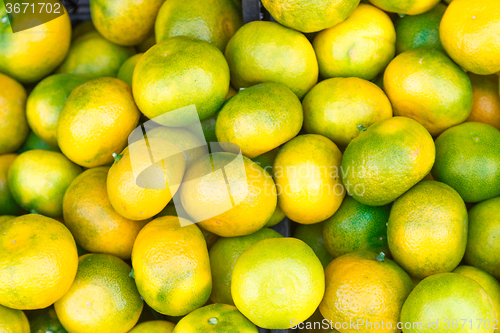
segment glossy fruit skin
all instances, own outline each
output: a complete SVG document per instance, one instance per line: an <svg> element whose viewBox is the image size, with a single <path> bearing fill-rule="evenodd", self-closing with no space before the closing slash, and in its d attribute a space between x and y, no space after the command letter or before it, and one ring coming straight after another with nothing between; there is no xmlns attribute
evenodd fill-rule
<svg viewBox="0 0 500 333"><path fill-rule="evenodd" d="M430 10L436 6L439 2L439 0L369 0L372 4L387 12L410 15L416 15L424 13Z"/></svg>
<svg viewBox="0 0 500 333"><path fill-rule="evenodd" d="M301 99L318 82L318 65L313 47L304 35L294 30L289 29L273 22L256 21L246 24L236 32L227 45L225 54L231 73L231 83L236 89L247 88L253 85L265 82L271 82L282 83L289 88ZM275 42L278 38L279 43Z"/></svg>
<svg viewBox="0 0 500 333"><path fill-rule="evenodd" d="M75 40L72 44L67 56L55 73L74 74L84 76L88 79L95 79L101 77L116 77L121 66L127 59L135 54L135 49L114 44L103 37L96 31L87 33Z"/></svg>
<svg viewBox="0 0 500 333"><path fill-rule="evenodd" d="M101 0L92 0L90 3L90 11L93 23L95 27L100 34L110 41L119 45L131 46L139 44L145 40L153 30L155 20L159 9L163 2L162 0L151 0L145 1L123 0L119 1Z"/></svg>
<svg viewBox="0 0 500 333"><path fill-rule="evenodd" d="M311 89L303 100L304 116L304 128L309 133L320 134L330 139L340 148L345 148L360 132L360 126L367 128L371 125L381 120L391 118L393 114L391 103L383 91L373 83L357 78L333 78L321 82Z"/></svg>
<svg viewBox="0 0 500 333"><path fill-rule="evenodd" d="M176 36L154 46L143 55L137 64L134 73L132 86L135 100L142 113L150 119L163 115L181 108L195 106L200 120L204 120L217 112L225 100L229 87L229 69L222 53L215 47L204 41L184 36ZM173 117L155 119L156 122L169 126L184 126L194 121L174 114Z"/></svg>
<svg viewBox="0 0 500 333"><path fill-rule="evenodd" d="M275 210L272 216L268 220L264 226L265 227L272 227L276 225L286 218L286 216L285 214L279 206L277 205Z"/></svg>
<svg viewBox="0 0 500 333"><path fill-rule="evenodd" d="M212 271L213 286L210 298L212 302L233 305L234 303L231 294L231 285L232 271L237 260L242 253L253 245L262 240L270 238L278 238L282 237L278 232L268 228L263 228L258 231L249 235L236 237L220 238L209 250L210 263Z"/></svg>
<svg viewBox="0 0 500 333"><path fill-rule="evenodd" d="M216 125L216 134L219 142L228 142L238 145L244 155L250 158L254 158L271 150L285 143L296 136L302 127L303 119L303 113L300 101L294 93L287 87L281 84L269 82L253 86L242 91L225 103L218 115Z"/></svg>
<svg viewBox="0 0 500 333"><path fill-rule="evenodd" d="M343 181L348 192L359 202L367 205L376 206L385 205L393 201L413 186L428 174L434 162L435 148L432 138L425 128L414 120L404 117L395 117L378 122L371 126L351 142L345 151L342 163Z"/></svg>
<svg viewBox="0 0 500 333"><path fill-rule="evenodd" d="M451 186L461 195L465 202L479 202L500 195L500 131L489 125L471 122L467 122L449 129L442 133L436 140L436 161L432 169L432 174L435 179Z"/></svg>
<svg viewBox="0 0 500 333"><path fill-rule="evenodd" d="M395 24L396 34L396 50L397 54L413 49L424 48L432 48L438 50L444 51L439 34L440 23L446 9L445 4L437 4L433 9L425 13L413 16L414 15L408 15L398 19Z"/></svg>
<svg viewBox="0 0 500 333"><path fill-rule="evenodd" d="M465 255L466 262L483 270L492 275L498 279L500 278L500 248L496 240L500 235L499 229L500 225L500 220L499 216L500 208L500 198L496 197L482 202L474 206L469 212L469 229L467 247Z"/></svg>
<svg viewBox="0 0 500 333"><path fill-rule="evenodd" d="M44 141L37 136L34 132L30 132L27 139L26 140L23 144L16 152L18 154L31 150L42 150L60 152L60 151L57 146L53 146Z"/></svg>
<svg viewBox="0 0 500 333"><path fill-rule="evenodd" d="M160 126L146 132L147 138L160 138L169 141L177 146L184 155L187 168L201 157L208 154L207 142L203 141L203 138L200 138L201 134L198 136L199 129L192 130L188 127L178 128L172 127Z"/></svg>
<svg viewBox="0 0 500 333"><path fill-rule="evenodd" d="M491 275L482 270L472 266L458 266L453 272L470 278L477 282L486 292L490 298L493 304L496 314L496 319L498 320L500 316L500 283Z"/></svg>
<svg viewBox="0 0 500 333"><path fill-rule="evenodd" d="M158 320L154 321L150 321L139 324L132 329L129 333L172 333L175 326L173 323L166 321L161 320Z"/></svg>
<svg viewBox="0 0 500 333"><path fill-rule="evenodd" d="M35 214L29 214L8 221L0 225L0 250L3 255L0 265L0 301L2 305L15 309L29 310L46 308L62 297L69 289L77 272L78 256L75 242L69 230L61 223L51 218Z"/></svg>
<svg viewBox="0 0 500 333"><path fill-rule="evenodd" d="M70 161L63 154L56 152L40 150L32 150L19 155L13 162L10 167L8 175L8 182L11 193L16 202L26 210L34 210L42 214L53 217L57 217L62 216L62 205L64 195L71 182L82 172L81 168Z"/></svg>
<svg viewBox="0 0 500 333"><path fill-rule="evenodd" d="M124 218L114 210L108 198L106 181L109 167L99 167L86 170L75 179L68 188L65 194L63 204L64 222L74 236L78 244L88 251L94 253L101 253L114 255L124 260L130 259L134 241L141 228L149 222L149 220L135 221Z"/></svg>
<svg viewBox="0 0 500 333"><path fill-rule="evenodd" d="M320 222L330 217L339 207L345 195L345 190L341 182L340 169L342 154L336 145L324 136L313 134L299 136L291 140L281 148L274 162L273 169L278 195L278 205L292 221L304 224L310 224Z"/></svg>
<svg viewBox="0 0 500 333"><path fill-rule="evenodd" d="M495 0L489 0L478 2L473 2L466 0L457 0L450 3L443 17L440 27L440 36L445 50L455 62L463 68L475 74L484 75L494 74L500 70L500 36L496 33L500 28L500 8Z"/></svg>
<svg viewBox="0 0 500 333"><path fill-rule="evenodd" d="M182 218L166 216L155 219L142 229L135 242L132 255L132 264L134 271L135 281L139 292L148 305L158 312L171 316L182 316L205 304L210 295L212 287L211 269L205 239L197 226L193 224L181 227L179 222Z"/></svg>
<svg viewBox="0 0 500 333"><path fill-rule="evenodd" d="M346 20L328 29L321 31L315 38L313 44L318 60L320 73L323 78L346 77L357 77L368 80L375 78L377 74L381 72L394 57L396 37L394 26L389 16L378 8L365 4L361 4L354 10Z"/></svg>
<svg viewBox="0 0 500 333"><path fill-rule="evenodd" d="M255 324L261 327L271 329L285 329L290 328L292 319L302 322L312 315L321 301L324 293L324 279L323 266L310 247L302 241L294 238L274 238L260 241L241 254L233 268L231 286L231 293L236 307Z"/></svg>
<svg viewBox="0 0 500 333"><path fill-rule="evenodd" d="M237 308L231 305L223 304L211 304L196 310L186 316L179 321L174 330L173 333L188 333L195 332L218 333L230 332L239 333L258 333L257 327L240 313Z"/></svg>
<svg viewBox="0 0 500 333"><path fill-rule="evenodd" d="M324 222L322 234L326 248L331 255L335 258L339 257L345 254L361 250L367 250L377 253L384 252L388 257L389 251L387 243L387 223L389 219L390 205L374 207L362 204L351 197L347 196L335 214Z"/></svg>
<svg viewBox="0 0 500 333"><path fill-rule="evenodd" d="M71 32L71 24L68 13L62 15L48 22L29 29L13 33L8 19L3 19L0 23L0 72L4 73L23 83L33 83L38 81L48 75L62 62L66 55L70 46ZM6 6L2 3L0 6L0 18L7 17ZM20 18L22 20L34 20L33 15L25 15ZM60 1L54 1L53 3L59 3L60 7L64 8Z"/></svg>
<svg viewBox="0 0 500 333"><path fill-rule="evenodd" d="M127 147L121 154L121 158L112 165L109 171L107 181L107 190L110 203L119 214L128 219L137 221L150 218L161 212L176 193L182 180L185 169L185 161L184 156L178 148L171 142L157 138L152 138L147 141L143 140L134 143Z"/></svg>
<svg viewBox="0 0 500 333"><path fill-rule="evenodd" d="M305 225L301 224L297 226L294 233L294 237L303 241L310 246L318 258L321 262L324 268L333 260L333 258L326 248L323 236L324 221L319 223L309 225Z"/></svg>
<svg viewBox="0 0 500 333"><path fill-rule="evenodd" d="M276 21L285 26L305 33L317 32L331 27L340 23L346 19L359 4L359 0L330 0L326 1L314 0L294 0L290 1L282 0L263 0L262 3Z"/></svg>
<svg viewBox="0 0 500 333"><path fill-rule="evenodd" d="M5 154L0 156L0 215L21 215L24 211L15 201L10 191L8 183L8 171L12 163L18 155L16 154Z"/></svg>
<svg viewBox="0 0 500 333"><path fill-rule="evenodd" d="M406 272L390 259L377 260L377 253L362 250L347 254L333 260L325 269L326 285L325 296L319 307L324 318L334 323L355 322L360 319L374 323L384 321L384 323L391 322L393 329L382 328L376 329L370 329L363 326L357 329L350 328L342 331L347 333L362 332L397 332L396 325L399 320L400 311L406 298L412 289L413 283Z"/></svg>
<svg viewBox="0 0 500 333"><path fill-rule="evenodd" d="M46 332L55 333L68 333L64 328L57 317L54 309L51 307L44 310L33 318L30 318L30 325L31 333L48 333Z"/></svg>
<svg viewBox="0 0 500 333"><path fill-rule="evenodd" d="M434 330L443 330L446 326L450 327L453 320L460 323L460 319L472 318L479 318L482 320L487 320L491 323L496 317L495 311L491 300L482 287L476 282L469 278L458 274L450 273L444 273L431 276L423 280L415 287L406 300L401 313L401 322L412 322L433 323L439 320L439 323L432 329L423 325L420 328L416 326L405 329L405 332L411 333L422 332L430 332ZM493 329L486 329L484 325L480 325L473 319L474 325L472 329L466 324L462 330L460 324L457 332L493 332Z"/></svg>
<svg viewBox="0 0 500 333"><path fill-rule="evenodd" d="M60 149L69 159L78 164L88 168L105 165L113 162L113 153L119 153L126 146L129 135L137 125L140 113L135 104L130 87L119 79L106 77L92 80L74 89L68 98L60 114L57 126L57 139Z"/></svg>
<svg viewBox="0 0 500 333"><path fill-rule="evenodd" d="M69 290L62 298L55 303L55 310L59 319L68 332L108 332L125 333L134 327L140 316L143 306L143 302L132 279L129 275L131 267L119 258L105 254L89 254L79 257L78 271L74 281Z"/></svg>
<svg viewBox="0 0 500 333"><path fill-rule="evenodd" d="M57 147L57 125L60 113L69 95L74 89L87 81L84 77L71 74L56 74L45 78L39 83L36 86L30 94L27 101L26 108L26 114L29 126L39 138L51 145Z"/></svg>
<svg viewBox="0 0 500 333"><path fill-rule="evenodd" d="M387 230L388 245L394 258L411 276L421 279L434 274L450 272L457 267L464 255L467 241L468 221L467 209L463 201L457 192L448 185L435 181L423 181L416 185L396 200L391 210ZM445 219L446 223L439 223Z"/></svg>
<svg viewBox="0 0 500 333"><path fill-rule="evenodd" d="M192 165L186 172L180 191L180 197L184 208L194 221L198 221L199 225L209 231L223 237L231 237L247 235L255 232L263 227L275 211L277 200L275 184L271 176L254 162L242 155L242 162L236 154L223 152L203 156ZM220 170L224 168L225 176ZM231 198L227 195L229 191Z"/></svg>
<svg viewBox="0 0 500 333"><path fill-rule="evenodd" d="M22 311L18 310L11 309L0 305L0 329L2 329L2 332L9 333L30 333L30 326L27 318Z"/></svg>
<svg viewBox="0 0 500 333"><path fill-rule="evenodd" d="M187 2L179 0L164 2L158 14L155 25L155 29L156 41L159 43L169 38L176 36L188 36L209 42L224 52L227 44L230 39L234 34L243 24L241 11L232 0L208 0L197 2Z"/></svg>
<svg viewBox="0 0 500 333"><path fill-rule="evenodd" d="M500 130L500 100L499 79L495 76L483 76L470 73L468 75L472 83L473 99L472 110L466 121L484 123L492 126L499 130Z"/></svg>
<svg viewBox="0 0 500 333"><path fill-rule="evenodd" d="M25 110L27 95L23 86L13 79L6 75L0 73L0 155L13 152L20 147L27 137L29 132L28 124L26 119Z"/></svg>
<svg viewBox="0 0 500 333"><path fill-rule="evenodd" d="M138 53L127 59L121 66L117 74L117 78L123 81L129 85L130 86L132 86L133 73L137 64L141 57L142 57L143 53Z"/></svg>
<svg viewBox="0 0 500 333"><path fill-rule="evenodd" d="M384 75L384 88L393 106L395 115L408 117L420 122L434 137L440 134L446 129L465 121L471 112L473 96L471 83L466 73L441 51L429 49L418 49L405 52L396 57L388 66Z"/></svg>

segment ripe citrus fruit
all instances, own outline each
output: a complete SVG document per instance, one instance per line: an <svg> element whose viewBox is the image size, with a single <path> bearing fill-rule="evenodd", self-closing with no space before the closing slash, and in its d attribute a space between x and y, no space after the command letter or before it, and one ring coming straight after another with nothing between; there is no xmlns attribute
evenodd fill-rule
<svg viewBox="0 0 500 333"><path fill-rule="evenodd" d="M451 186L461 195L465 202L479 202L500 195L500 131L489 125L471 122L467 122L449 129L442 133L436 140L436 160L431 172L435 179Z"/></svg>
<svg viewBox="0 0 500 333"><path fill-rule="evenodd" d="M61 223L53 219L36 214L29 214L8 221L0 225L0 253L2 253L2 259L0 263L0 304L15 309L40 309L48 307L64 295L69 289L74 280L78 264L78 257L75 242L69 230Z"/></svg>
<svg viewBox="0 0 500 333"><path fill-rule="evenodd" d="M215 47L204 41L184 36L177 36L166 40L154 46L143 55L137 64L134 73L132 86L135 100L142 113L150 119L160 116L184 107L195 108L201 121L216 113L224 101L229 88L229 69L222 53ZM154 120L157 122L169 126L183 126L198 120L185 117L178 112Z"/></svg>
<svg viewBox="0 0 500 333"><path fill-rule="evenodd" d="M237 89L246 88L259 83L268 82L282 83L292 90L300 99L318 82L318 65L313 47L304 35L296 31L282 26L273 22L256 21L246 24L236 32L227 45L225 53L231 73L231 83Z"/></svg>
<svg viewBox="0 0 500 333"><path fill-rule="evenodd" d="M66 12L54 19L31 28L13 33L4 3L3 1L0 5L0 72L4 73L23 83L32 83L38 81L52 72L63 60L68 52L70 46L71 32L71 25L69 16ZM32 22L41 20L28 10L25 15L16 15L16 19L20 20L19 25L26 26L33 26ZM51 3L59 6L60 10L64 10L64 7L59 0L56 0ZM17 2L11 2L11 6Z"/></svg>
<svg viewBox="0 0 500 333"><path fill-rule="evenodd" d="M331 255L335 258L359 250L369 250L378 253L383 252L388 256L389 250L387 242L387 223L389 219L390 206L382 206L376 207L363 204L348 196L344 200L335 214L325 221L323 229L323 237L326 248Z"/></svg>
<svg viewBox="0 0 500 333"><path fill-rule="evenodd" d="M500 104L499 81L497 76L485 76L469 73L468 75L472 84L473 98L472 111L466 121L477 122L488 124L500 130Z"/></svg>
<svg viewBox="0 0 500 333"><path fill-rule="evenodd" d="M422 48L430 48L444 51L439 34L440 23L446 9L446 5L438 3L432 10L425 13L417 15L406 15L398 19L395 24L396 34L396 50L397 54L410 50Z"/></svg>
<svg viewBox="0 0 500 333"><path fill-rule="evenodd" d="M360 127L367 128L378 121L392 117L392 107L385 93L373 83L357 78L333 78L321 82L311 89L303 100L304 116L304 128L309 133L321 134L332 140L337 145L343 149L360 133Z"/></svg>
<svg viewBox="0 0 500 333"><path fill-rule="evenodd" d="M345 151L342 163L343 181L348 192L358 201L366 205L377 206L385 205L393 201L413 186L428 174L434 162L435 154L435 147L432 138L425 128L414 120L404 117L395 117L378 122L371 126L351 142Z"/></svg>
<svg viewBox="0 0 500 333"><path fill-rule="evenodd" d="M71 39L72 37L72 41L74 41L80 37L90 32L93 32L97 31L92 21L88 20L81 23L75 26L73 29Z"/></svg>
<svg viewBox="0 0 500 333"><path fill-rule="evenodd" d="M63 204L64 220L65 224L74 236L78 244L89 252L111 254L125 260L130 258L134 241L140 230L148 221L135 221L127 219L118 214L111 205L108 197L106 181L109 167L97 167L85 171L74 180L68 188L65 194Z"/></svg>
<svg viewBox="0 0 500 333"><path fill-rule="evenodd" d="M128 333L172 333L175 326L173 323L167 321L157 320L155 321L150 321L139 324L135 327Z"/></svg>
<svg viewBox="0 0 500 333"><path fill-rule="evenodd" d="M110 41L119 45L123 45L130 46L139 44L145 40L153 30L155 19L159 9L163 2L163 0L136 1L132 0L110 1L112 0L93 0L90 4L90 11L93 23L95 27L100 34Z"/></svg>
<svg viewBox="0 0 500 333"><path fill-rule="evenodd" d="M461 123L467 119L471 111L473 96L471 83L465 72L442 52L430 49L418 49L405 52L396 57L388 66L384 75L384 88L393 106L395 115L409 117L419 122L435 137L448 128Z"/></svg>
<svg viewBox="0 0 500 333"><path fill-rule="evenodd" d="M253 86L242 91L225 103L218 115L216 125L216 134L219 142L228 142L238 145L244 155L250 158L254 158L275 148L295 137L301 129L303 121L303 113L300 101L294 93L287 87L281 84L269 82Z"/></svg>
<svg viewBox="0 0 500 333"><path fill-rule="evenodd" d="M136 53L132 48L126 47L114 44L101 36L97 31L87 33L75 40L72 44L67 56L56 72L61 73L82 75L89 79L93 79L101 77L116 77L121 65L130 57Z"/></svg>
<svg viewBox="0 0 500 333"><path fill-rule="evenodd" d="M500 197L496 197L482 202L474 206L469 213L469 229L467 247L465 254L465 260L470 264L479 268L500 279L500 247L497 241L500 237Z"/></svg>
<svg viewBox="0 0 500 333"><path fill-rule="evenodd" d="M163 139L153 138L146 141L139 141L132 144L125 149L109 170L107 181L107 190L110 202L114 209L125 218L133 220L142 220L150 218L157 214L166 206L178 189L183 177L185 169L185 163L184 156L178 148L172 143Z"/></svg>
<svg viewBox="0 0 500 333"><path fill-rule="evenodd" d="M60 321L69 332L108 332L125 333L130 331L138 321L143 307L143 302L138 292L133 279L129 275L131 267L119 258L105 254L88 254L79 258L78 269L75 279L68 292L54 304L55 310Z"/></svg>
<svg viewBox="0 0 500 333"><path fill-rule="evenodd" d="M9 169L8 178L9 187L13 197L20 206L27 210L34 210L42 214L54 217L62 216L62 207L64 194L72 181L76 177L82 172L81 168L70 161L62 154L57 152L38 150L31 150L20 155L14 160Z"/></svg>
<svg viewBox="0 0 500 333"><path fill-rule="evenodd" d="M224 152L204 156L199 159L187 170L180 191L180 197L184 208L194 221L198 221L201 227L222 237L231 237L247 235L257 231L263 227L275 211L277 200L275 185L271 176L255 163L246 157Z"/></svg>
<svg viewBox="0 0 500 333"><path fill-rule="evenodd" d="M335 144L324 136L313 134L297 136L285 144L278 154L274 162L273 170L278 196L278 204L288 218L296 222L304 224L310 224L322 221L333 215L340 205L345 195L345 190L342 184L340 167L342 158L342 154Z"/></svg>
<svg viewBox="0 0 500 333"><path fill-rule="evenodd" d="M470 278L477 282L486 292L492 301L496 314L497 323L500 316L500 284L494 277L487 273L475 267L469 266L458 266L453 272Z"/></svg>
<svg viewBox="0 0 500 333"><path fill-rule="evenodd" d="M121 66L117 74L117 78L123 81L129 85L130 86L132 86L133 73L137 64L141 57L142 57L143 53L138 53L131 57L126 60Z"/></svg>
<svg viewBox="0 0 500 333"><path fill-rule="evenodd" d="M247 249L261 240L271 238L278 238L282 237L278 232L268 228L263 228L256 232L249 235L236 237L220 238L209 250L210 263L212 271L213 286L210 298L214 303L218 303L234 305L231 293L231 285L232 271L237 259Z"/></svg>
<svg viewBox="0 0 500 333"><path fill-rule="evenodd" d="M273 164L276 157L280 149L278 146L277 148L276 148L258 156L252 159L257 164L270 174L273 175Z"/></svg>
<svg viewBox="0 0 500 333"><path fill-rule="evenodd" d="M30 325L26 316L22 311L18 310L11 309L0 305L0 331L3 333L30 333Z"/></svg>
<svg viewBox="0 0 500 333"><path fill-rule="evenodd" d="M396 35L393 23L387 14L375 7L365 4L360 4L345 21L321 32L315 37L313 44L318 60L320 73L323 78L344 77L358 77L368 80L372 79L387 66L394 56L395 52Z"/></svg>
<svg viewBox="0 0 500 333"><path fill-rule="evenodd" d="M207 143L203 141L203 138L199 138L196 132L192 132L188 127L179 128L160 126L146 132L147 139L154 138L158 138L163 139L175 144L184 155L187 168L202 156L208 154Z"/></svg>
<svg viewBox="0 0 500 333"><path fill-rule="evenodd" d="M443 273L431 276L423 280L415 287L406 300L401 313L401 321L405 324L404 329L405 333L410 333L440 331L473 332L482 333L493 332L492 325L496 315L494 307L490 298L482 287L471 278L453 273Z"/></svg>
<svg viewBox="0 0 500 333"><path fill-rule="evenodd" d="M31 333L48 333L46 332L55 333L67 333L67 332L62 325L57 317L56 313L53 307L42 310L31 318L29 319L31 331Z"/></svg>
<svg viewBox="0 0 500 333"><path fill-rule="evenodd" d="M319 307L324 318L332 322L333 327L340 329L343 333L365 332L369 333L382 332L396 332L395 326L399 320L400 312L404 302L413 287L413 283L407 273L394 262L385 258L383 252L378 255L373 252L363 250L343 255L333 260L325 269L326 285L325 295ZM380 324L378 329L369 326L368 322ZM344 325L351 322L356 322L355 327ZM381 326L382 321L385 326ZM392 329L387 327L391 325Z"/></svg>
<svg viewBox="0 0 500 333"><path fill-rule="evenodd" d="M368 0L373 4L383 10L389 12L401 14L412 15L416 15L421 14L430 10L436 6L439 2L439 0L414 0L410 1L392 0Z"/></svg>
<svg viewBox="0 0 500 333"><path fill-rule="evenodd" d="M18 216L8 215L1 215L0 218L0 224L2 224L17 217Z"/></svg>
<svg viewBox="0 0 500 333"><path fill-rule="evenodd" d="M324 279L323 266L310 247L302 241L294 238L274 238L260 241L243 252L235 263L232 273L231 292L236 307L249 319L258 326L269 329L286 329L290 327L293 319L302 322L312 315L320 303L324 293Z"/></svg>
<svg viewBox="0 0 500 333"><path fill-rule="evenodd" d="M184 209L183 209L182 205L177 205L177 208L175 204L175 203L171 201L160 213L156 215L156 218L166 216L179 216L178 212L176 211L181 211L181 217L184 216L188 216ZM204 237L207 244L207 248L210 249L220 237L217 235L213 233L202 228L198 225L198 226Z"/></svg>
<svg viewBox="0 0 500 333"><path fill-rule="evenodd" d="M356 7L359 3L359 0L329 0L325 1L317 0L297 0L293 1L279 0L263 0L262 3L276 21L285 26L305 33L316 32L336 25L345 20Z"/></svg>
<svg viewBox="0 0 500 333"><path fill-rule="evenodd" d="M394 258L411 276L422 279L428 276L439 273L450 272L457 267L464 255L467 241L468 215L466 207L462 199L456 191L446 184L435 181L423 181L416 185L396 200L391 210L387 228L387 234L389 247Z"/></svg>
<svg viewBox="0 0 500 333"><path fill-rule="evenodd" d="M132 264L134 271L135 281L139 292L148 305L158 312L172 316L182 316L205 304L211 294L212 282L209 258L206 243L201 232L196 225L192 224L181 227L180 222L187 223L191 222L174 216L166 216L155 219L143 228L135 241L132 256Z"/></svg>
<svg viewBox="0 0 500 333"><path fill-rule="evenodd" d="M8 181L8 171L12 163L18 155L16 154L5 154L0 156L0 215L20 215L23 213L23 209L16 203L10 191Z"/></svg>
<svg viewBox="0 0 500 333"><path fill-rule="evenodd" d="M188 36L209 42L224 52L227 43L234 34L242 25L241 9L231 0L207 0L203 1L187 2L180 0L164 1L156 20L155 29L156 41L159 43L171 37L183 35Z"/></svg>
<svg viewBox="0 0 500 333"><path fill-rule="evenodd" d="M273 214L268 220L264 226L267 227L272 227L276 225L282 221L286 216L285 214L279 206L277 205L275 210Z"/></svg>
<svg viewBox="0 0 500 333"><path fill-rule="evenodd" d="M74 89L87 81L84 77L71 74L57 74L48 77L38 83L29 96L26 105L26 114L29 126L37 136L49 144L57 147L57 138L56 133L59 116L67 98Z"/></svg>
<svg viewBox="0 0 500 333"><path fill-rule="evenodd" d="M120 152L126 145L128 137L137 124L140 114L135 104L130 87L120 80L113 78L100 78L89 81L73 90L61 111L57 126L57 141L62 152L72 161L87 168L104 165L113 162L112 154Z"/></svg>
<svg viewBox="0 0 500 333"><path fill-rule="evenodd" d="M299 224L296 228L293 237L301 240L308 244L321 262L324 268L333 260L333 258L326 248L323 236L324 223L314 223L316 224L307 225Z"/></svg>
<svg viewBox="0 0 500 333"><path fill-rule="evenodd" d="M235 333L257 333L258 331L254 324L253 324L239 312L237 308L231 305L223 304L211 304L196 310L192 312L180 320L172 333L192 333L196 332L213 333L224 333L228 332Z"/></svg>
<svg viewBox="0 0 500 333"><path fill-rule="evenodd" d="M44 141L37 136L34 132L30 132L29 136L28 137L24 143L16 152L19 154L31 150L45 150L50 151L61 152L60 151L57 146L53 146Z"/></svg>
<svg viewBox="0 0 500 333"><path fill-rule="evenodd" d="M0 74L0 154L11 153L20 147L28 136L29 130L28 124L26 118L25 110L27 95L23 86L11 78L1 73Z"/></svg>
<svg viewBox="0 0 500 333"><path fill-rule="evenodd" d="M496 0L473 1L465 0L454 0L448 7L442 19L440 27L440 37L445 50L456 63L465 69L473 73L483 75L493 74L500 71L500 36L498 32L500 28L500 8Z"/></svg>

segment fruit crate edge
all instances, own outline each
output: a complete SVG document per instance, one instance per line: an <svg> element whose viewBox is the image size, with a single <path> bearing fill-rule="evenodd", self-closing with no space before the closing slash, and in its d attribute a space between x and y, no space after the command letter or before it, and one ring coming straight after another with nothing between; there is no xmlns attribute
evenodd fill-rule
<svg viewBox="0 0 500 333"><path fill-rule="evenodd" d="M260 0L242 0L242 12L244 23L247 23L253 21L274 21L272 18L263 7ZM89 4L89 0L80 0L76 6L76 8L70 12L71 24L76 25L80 23L91 19ZM284 220L272 228L281 234L286 237L290 237L292 233L292 224L286 217ZM270 330L259 328L259 333L291 333L298 331L294 329L276 330Z"/></svg>

